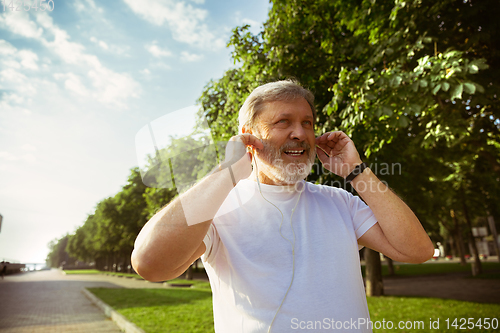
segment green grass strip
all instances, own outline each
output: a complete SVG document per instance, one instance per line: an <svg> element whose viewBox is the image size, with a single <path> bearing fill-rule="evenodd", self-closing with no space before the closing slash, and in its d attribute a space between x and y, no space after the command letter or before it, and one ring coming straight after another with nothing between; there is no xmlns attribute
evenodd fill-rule
<svg viewBox="0 0 500 333"><path fill-rule="evenodd" d="M88 289L102 300L148 333L161 333L165 332L180 333L191 332L195 333L210 332L214 332L213 326L212 297L211 291L206 289L183 288L157 289L118 289L92 288Z"/></svg>
<svg viewBox="0 0 500 333"><path fill-rule="evenodd" d="M102 272L98 270L92 269L85 269L83 270L64 270L65 273L69 275L76 274L101 274Z"/></svg>
<svg viewBox="0 0 500 333"><path fill-rule="evenodd" d="M374 332L456 332L462 331L473 332L496 332L500 331L500 304L477 303L446 299L419 297L401 297L386 296L382 297L367 297L372 323L380 325L380 329L373 328ZM490 329L478 328L478 323L483 324L485 318L490 318L490 325L493 317L498 324L496 329L490 327ZM473 318L474 327L468 323L460 329L461 324L468 322L468 318ZM394 328L390 330L387 321L391 321ZM395 329L402 322L403 329ZM382 326L384 319L386 321L385 330ZM457 326L452 326L454 321ZM469 325L471 329L466 326Z"/></svg>
<svg viewBox="0 0 500 333"><path fill-rule="evenodd" d="M214 332L213 325L212 299L210 290L205 290L196 288L178 289L119 289L91 288L90 291L148 333L165 332ZM485 318L493 318L500 324L500 304L487 304L435 298L415 297L401 297L386 296L382 297L368 297L368 304L374 332L457 332L461 331L476 332L498 332L500 327L487 329L477 327L479 318L483 324ZM462 319L474 318L474 329L460 329ZM405 329L396 329L401 321ZM387 329L391 321L393 329ZM452 327L455 319L456 327Z"/></svg>

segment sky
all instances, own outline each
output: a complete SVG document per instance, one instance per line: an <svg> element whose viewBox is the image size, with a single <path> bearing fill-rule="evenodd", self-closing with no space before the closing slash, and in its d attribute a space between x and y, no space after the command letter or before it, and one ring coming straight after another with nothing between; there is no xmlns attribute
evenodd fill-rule
<svg viewBox="0 0 500 333"><path fill-rule="evenodd" d="M162 124L157 119L171 119L174 126L166 126L163 135L181 135L190 131L195 121L196 102L208 80L220 78L227 69L235 66L230 59L231 49L225 48L233 27L250 23L252 32L257 33L266 19L269 6L268 0L241 1L201 0L113 0L101 1L87 0L71 1L54 0L49 4L53 10L42 10L29 7L12 8L0 6L0 213L3 217L0 233L0 260L27 263L44 263L49 250L48 243L74 231L94 210L98 202L119 192L126 182L131 169L144 161L136 153L136 136L149 124Z"/></svg>

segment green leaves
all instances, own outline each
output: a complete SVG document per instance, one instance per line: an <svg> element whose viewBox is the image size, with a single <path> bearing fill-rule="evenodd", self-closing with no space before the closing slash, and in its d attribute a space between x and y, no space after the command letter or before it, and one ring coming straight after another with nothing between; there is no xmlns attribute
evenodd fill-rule
<svg viewBox="0 0 500 333"><path fill-rule="evenodd" d="M471 61L468 66L469 73L474 74L478 73L480 69L481 70L484 70L489 68L490 67L486 64L486 60L484 59L478 59Z"/></svg>
<svg viewBox="0 0 500 333"><path fill-rule="evenodd" d="M474 94L476 91L476 86L472 83L468 82L464 82L466 83L463 83L463 88L464 92L470 94Z"/></svg>
<svg viewBox="0 0 500 333"><path fill-rule="evenodd" d="M463 84L461 83L460 83L453 88L451 92L451 99L452 101L457 98L461 99L462 97L463 88Z"/></svg>

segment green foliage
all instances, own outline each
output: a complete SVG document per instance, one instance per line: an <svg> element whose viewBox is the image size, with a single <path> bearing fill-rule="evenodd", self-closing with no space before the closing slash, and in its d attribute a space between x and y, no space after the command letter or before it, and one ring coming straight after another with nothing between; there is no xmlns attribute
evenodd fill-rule
<svg viewBox="0 0 500 333"><path fill-rule="evenodd" d="M48 244L49 250L46 260L48 266L57 268L63 265L70 265L74 264L75 260L72 256L70 256L66 249L70 235L65 235L58 239L54 239Z"/></svg>
<svg viewBox="0 0 500 333"><path fill-rule="evenodd" d="M113 197L106 198L98 203L94 213L88 216L84 224L77 229L69 238L67 249L69 253L79 259L80 261L89 262L112 255L124 258L129 258L133 248L133 244L137 235L147 220L146 201L144 197L146 186L144 185L138 168L132 168L127 184Z"/></svg>

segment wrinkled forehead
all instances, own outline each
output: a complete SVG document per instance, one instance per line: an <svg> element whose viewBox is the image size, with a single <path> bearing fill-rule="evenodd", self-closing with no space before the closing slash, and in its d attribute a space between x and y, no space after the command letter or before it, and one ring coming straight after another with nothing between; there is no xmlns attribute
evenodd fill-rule
<svg viewBox="0 0 500 333"><path fill-rule="evenodd" d="M275 117L280 115L293 116L301 114L305 117L310 118L314 123L314 117L313 112L307 100L301 97L299 97L292 99L267 101L263 102L255 108L255 120L257 124L263 120ZM304 112L304 106L307 105L306 112Z"/></svg>

